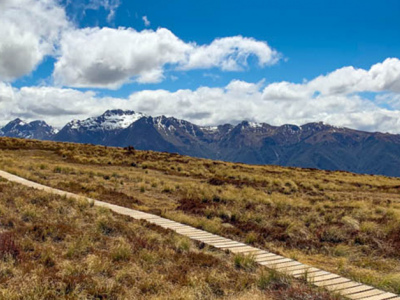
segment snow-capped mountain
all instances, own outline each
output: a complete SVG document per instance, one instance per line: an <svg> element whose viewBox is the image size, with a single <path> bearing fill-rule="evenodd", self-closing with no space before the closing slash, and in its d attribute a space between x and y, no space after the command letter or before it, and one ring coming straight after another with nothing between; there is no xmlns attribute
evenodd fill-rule
<svg viewBox="0 0 400 300"><path fill-rule="evenodd" d="M102 131L108 131L115 130L124 129L128 127L133 123L143 117L145 117L145 115L141 113L137 113L133 111L113 110L107 110L103 115L96 117L92 117L82 121L74 120L67 124L71 129L75 130Z"/></svg>
<svg viewBox="0 0 400 300"><path fill-rule="evenodd" d="M100 116L89 118L85 120L75 120L68 123L56 135L53 129L42 121L26 123L18 119L11 122L0 130L0 135L28 138L49 139L60 141L97 144L123 147L131 145L138 149L173 152L192 156L255 164L271 164L325 169L330 170L344 170L361 173L382 174L392 176L400 176L400 135L366 132L332 126L321 123L310 123L300 126L292 125L272 126L266 123L259 123L244 121L236 125L227 124L216 126L199 126L187 121L165 116L153 117L132 111L110 110Z"/></svg>
<svg viewBox="0 0 400 300"><path fill-rule="evenodd" d="M5 125L0 131L3 136L11 137L24 138L46 140L51 140L58 131L43 121L34 121L29 123L25 122L18 118Z"/></svg>
<svg viewBox="0 0 400 300"><path fill-rule="evenodd" d="M102 144L106 145L108 144L108 140L115 136L133 123L146 116L141 113L137 113L133 111L113 110L109 110L100 116L93 117L83 120L74 120L65 125L53 139L57 141L68 141L82 143Z"/></svg>

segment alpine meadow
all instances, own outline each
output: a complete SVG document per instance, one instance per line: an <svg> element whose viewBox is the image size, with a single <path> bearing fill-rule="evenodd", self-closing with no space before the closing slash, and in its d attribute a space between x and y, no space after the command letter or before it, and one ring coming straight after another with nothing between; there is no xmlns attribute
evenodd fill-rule
<svg viewBox="0 0 400 300"><path fill-rule="evenodd" d="M0 0L0 300L372 300L400 300L400 0L341 0L329 1L307 0L209 0L197 1L175 0Z"/></svg>

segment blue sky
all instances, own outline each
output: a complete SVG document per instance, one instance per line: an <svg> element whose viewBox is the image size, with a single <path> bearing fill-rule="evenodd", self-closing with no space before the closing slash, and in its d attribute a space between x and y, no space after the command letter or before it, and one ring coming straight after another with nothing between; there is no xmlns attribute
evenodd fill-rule
<svg viewBox="0 0 400 300"><path fill-rule="evenodd" d="M270 82L286 80L299 83L304 79L311 79L321 74L327 73L344 66L353 66L366 69L388 57L398 57L400 50L400 1L391 0L381 1L338 1L300 1L296 0L270 1L186 1L182 0L164 1L155 0L139 1L122 1L116 9L115 16L111 21L106 20L109 13L103 6L96 9L83 9L81 1L73 1L67 8L68 16L80 27L132 27L139 31L145 29L167 28L184 41L208 44L218 37L241 35L268 42L270 46L282 53L284 59L276 65L262 68L252 62L247 71L233 72L222 72L216 69L204 70L194 70L183 73L179 72L170 72L177 80L168 79L158 84L128 84L115 91L99 90L100 94L126 98L134 90L162 88L171 91L184 88L195 88L201 85L212 86L225 85L234 79L257 82L263 79ZM50 76L53 68L54 60L49 57L33 74L16 81L15 86L35 85ZM141 18L146 15L152 24L147 28Z"/></svg>
<svg viewBox="0 0 400 300"><path fill-rule="evenodd" d="M296 0L270 1L193 1L173 0L169 1L87 0L82 1L66 0L61 2L49 0L46 7L41 0L22 0L31 10L13 6L6 1L3 20L6 29L16 25L38 37L40 50L37 59L30 62L32 67L25 70L19 65L15 71L2 68L0 59L0 82L9 89L14 89L14 97L32 98L31 103L24 103L24 112L7 111L2 118L7 119L18 115L29 119L47 116L37 102L48 103L42 98L51 95L56 98L50 106L57 106L56 111L65 111L54 103L66 103L62 96L71 93L82 102L97 107L101 102L101 109L118 105L152 114L172 114L198 123L209 124L238 121L242 119L271 123L321 121L368 130L383 130L400 132L397 115L400 99L399 93L400 17L400 2L394 0L372 1L339 0L333 1ZM49 119L67 120L67 118L88 116L98 110L85 108L71 101L74 106L61 116L49 112ZM42 9L47 9L48 16L39 24L49 24L46 32L26 27L12 11L19 11L18 15L31 17L33 21L42 18ZM226 106L226 111L209 111L203 107L193 112L194 106L200 106L211 97L213 107L225 106L226 101L253 107L245 111ZM207 65L200 62L221 49L228 52ZM152 40L151 48L139 50L144 40ZM298 110L308 105L318 107L320 111ZM174 50L162 59L166 44ZM145 55L155 47L161 48L151 57ZM13 41L5 39L0 45L4 47L12 45ZM218 38L224 40L217 48L211 46ZM178 58L171 56L182 48L186 48ZM232 45L224 38L239 37ZM203 58L192 63L190 59L198 55ZM234 67L225 67L232 59L236 62ZM187 103L188 111L183 111L181 103ZM262 53L270 50L277 53L271 55ZM158 42L167 35L166 42ZM209 114L204 120L198 116ZM36 46L34 41L26 46ZM268 107L276 110L270 114ZM110 44L117 44L112 50ZM182 96L182 90L189 91ZM146 16L148 24L142 19Z"/></svg>

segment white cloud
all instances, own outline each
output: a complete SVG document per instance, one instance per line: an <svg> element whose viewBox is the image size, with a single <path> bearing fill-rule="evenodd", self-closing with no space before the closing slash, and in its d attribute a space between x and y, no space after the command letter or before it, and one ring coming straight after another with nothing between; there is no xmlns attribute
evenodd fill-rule
<svg viewBox="0 0 400 300"><path fill-rule="evenodd" d="M301 125L310 122L322 121L333 125L350 127L362 130L400 133L400 109L389 110L381 107L382 103L399 103L400 94L392 93L386 93L380 94L372 101L355 94L339 94L327 95L321 94L314 97L305 96L290 100L286 97L279 97L275 99L265 99L265 90L274 90L268 85L264 88L264 82L255 83L233 80L227 86L218 88L200 87L194 90L178 90L174 92L163 90L146 90L134 93L127 99L104 97L99 97L93 92L83 92L72 89L64 89L52 87L26 87L19 89L12 88L9 84L0 83L0 120L10 120L18 117L29 120L43 119L56 126L61 126L73 119L81 119L91 116L102 114L105 110L114 108L127 109L143 112L152 116L165 115L185 119L200 125L212 125L228 123L237 123L243 120L268 123L274 125L280 125L288 123Z"/></svg>
<svg viewBox="0 0 400 300"><path fill-rule="evenodd" d="M61 6L59 0L0 0L0 80L10 81L32 72L43 60L45 56L54 56L56 60L53 76L58 85L77 87L118 88L123 84L132 81L140 83L156 83L162 81L169 69L184 70L217 68L224 71L237 71L245 69L248 65L248 57L255 56L260 67L276 63L280 57L276 51L270 48L266 42L240 36L229 37L217 39L207 46L183 41L166 28L138 32L132 28L78 28L69 21L66 15L65 7ZM67 1L66 5L84 12L89 9L98 9L102 7L109 12L108 21L112 20L121 0L85 0L83 1ZM146 26L151 25L146 15L142 17Z"/></svg>
<svg viewBox="0 0 400 300"><path fill-rule="evenodd" d="M369 91L373 92L386 91L400 92L400 60L397 58L387 58L384 62L375 64L368 70L360 69L356 69L353 67L345 67L337 70L325 76L320 76L311 81L307 85L308 88L315 91L319 91L323 94L346 94L354 92Z"/></svg>
<svg viewBox="0 0 400 300"><path fill-rule="evenodd" d="M97 97L95 93L90 91L84 92L72 89L64 89L52 87L24 87L20 89L13 88L9 85L0 82L0 118L3 124L7 121L14 119L18 117L23 119L30 120L42 119L55 126L61 127L73 119L81 119L93 115L99 115L108 109L115 109L119 108L126 109L131 109L129 102L125 99L105 97L101 98Z"/></svg>
<svg viewBox="0 0 400 300"><path fill-rule="evenodd" d="M143 16L142 19L144 23L145 26L147 27L151 25L150 21L149 21L147 16Z"/></svg>
<svg viewBox="0 0 400 300"><path fill-rule="evenodd" d="M66 6L72 10L72 19L80 19L85 15L87 10L99 10L100 8L104 8L104 10L108 11L107 20L108 22L112 22L115 17L116 11L121 4L121 0L78 0L80 1L67 0Z"/></svg>
<svg viewBox="0 0 400 300"><path fill-rule="evenodd" d="M82 87L117 88L126 82L155 83L163 80L168 70L217 69L231 71L246 69L250 55L256 57L260 68L275 63L281 56L264 42L240 36L216 39L207 46L184 42L167 29L136 31L130 28L74 28L67 20L64 8L55 0L0 0L0 120L8 120L18 117L26 119L44 119L60 127L73 118L86 118L112 108L131 109L154 115L164 114L181 118L200 124L209 125L238 122L244 119L278 125L285 123L303 124L309 122L318 121L365 130L387 131L400 133L400 59L388 58L384 62L373 65L369 70L345 67L303 83L277 82L265 86L264 82L252 83L236 80L221 88L200 87L195 90L180 90L173 92L162 90L147 90L134 93L127 99L99 97L93 92L82 92L74 89L50 87L32 87L14 88L7 82L33 71L46 55L53 55L57 59L53 75L56 83L60 85ZM112 13L120 2L100 0L92 3L101 4ZM380 92L373 101L361 97L358 92Z"/></svg>
<svg viewBox="0 0 400 300"><path fill-rule="evenodd" d="M192 47L175 36L171 31L161 28L156 31L148 30L138 32L133 29L121 28L117 29L105 28L86 28L81 30L75 30L65 33L61 42L61 56L55 65L54 76L56 83L76 87L96 87L117 88L133 78L138 82L155 83L163 80L163 69L166 64L175 64L185 59L185 53Z"/></svg>
<svg viewBox="0 0 400 300"><path fill-rule="evenodd" d="M61 55L55 66L54 74L55 82L60 85L79 87L117 88L128 81L136 81L140 83L156 83L163 80L165 70L171 68L185 70L193 69L218 68L228 71L239 70L246 66L248 57L252 55L257 56L260 66L276 63L280 56L264 42L238 36L229 38L217 39L209 45L199 46L193 43L187 43L181 40L166 28L160 28L155 31L151 30L146 30L139 32L131 28L120 28L116 29L106 28L86 28L70 31L65 33L61 42Z"/></svg>
<svg viewBox="0 0 400 300"><path fill-rule="evenodd" d="M64 9L60 6L56 0L44 0L40 1L30 0L2 0L0 3L0 80L12 80L27 74L34 70L46 55L54 54L56 46L60 37L61 31L69 26Z"/></svg>
<svg viewBox="0 0 400 300"><path fill-rule="evenodd" d="M181 68L186 70L193 69L220 68L221 70L228 71L236 71L241 70L248 65L247 64L248 57L253 55L258 58L258 62L260 67L275 63L280 59L280 55L276 51L269 47L266 42L258 41L252 38L247 38L240 36L215 39L211 44L199 46L195 45L189 56L187 61L181 63Z"/></svg>
<svg viewBox="0 0 400 300"><path fill-rule="evenodd" d="M373 65L369 70L359 69L352 67L344 67L336 70L326 75L321 75L310 81L301 84L297 84L288 82L279 82L268 85L263 92L265 100L292 100L308 98L312 98L316 94L320 94L324 96L337 95L346 95L361 92L389 92L400 93L400 60L397 58L387 58L384 62Z"/></svg>
<svg viewBox="0 0 400 300"><path fill-rule="evenodd" d="M109 11L109 13L107 17L107 21L110 22L115 18L115 15L116 11L120 4L120 0L102 0L101 2L100 0L100 5L104 7L105 9ZM96 2L99 0L95 1Z"/></svg>
<svg viewBox="0 0 400 300"><path fill-rule="evenodd" d="M373 102L355 95L351 96L340 95L328 96L320 96L313 98L299 98L295 101L265 100L263 96L263 90L261 85L239 81L233 81L224 88L215 88L201 87L196 90L179 90L175 92L169 92L164 90L146 91L137 92L130 96L130 101L136 109L151 115L157 115L164 114L190 120L196 123L206 125L213 125L227 123L235 123L245 120L260 122L266 122L273 125L281 125L287 123L302 125L309 122L322 121L339 126L347 126L360 129L400 132L399 121L400 111L389 111L376 106ZM382 124L383 116L388 119Z"/></svg>
<svg viewBox="0 0 400 300"><path fill-rule="evenodd" d="M313 94L313 91L307 88L305 85L292 83L284 81L280 82L272 83L265 88L263 93L265 100L290 100L303 99L308 97L311 98Z"/></svg>

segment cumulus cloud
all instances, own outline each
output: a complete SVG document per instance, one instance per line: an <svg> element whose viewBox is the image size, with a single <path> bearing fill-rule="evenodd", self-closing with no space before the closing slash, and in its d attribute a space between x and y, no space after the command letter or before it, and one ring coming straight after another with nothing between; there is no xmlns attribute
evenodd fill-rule
<svg viewBox="0 0 400 300"><path fill-rule="evenodd" d="M180 68L188 70L193 69L219 68L225 71L239 71L247 66L247 61L249 56L253 55L258 58L259 66L263 67L267 65L276 63L279 60L280 56L276 51L269 47L267 43L265 42L258 41L252 38L247 38L240 36L215 39L211 44L199 46L195 45L188 57L187 61L182 62Z"/></svg>
<svg viewBox="0 0 400 300"><path fill-rule="evenodd" d="M0 118L3 124L7 121L14 119L18 117L23 119L30 120L42 119L57 127L61 127L73 119L81 119L93 115L99 115L108 109L131 109L130 103L125 99L105 97L97 97L93 91L83 92L72 89L64 89L53 87L24 87L20 89L13 88L8 84L0 83Z"/></svg>
<svg viewBox="0 0 400 300"><path fill-rule="evenodd" d="M337 70L325 76L320 76L311 81L307 85L308 88L326 95L333 94L345 94L366 91L376 92L383 91L387 91L400 92L400 60L397 58L389 58L381 63L378 63L372 66L369 70L357 69L353 67L345 67Z"/></svg>
<svg viewBox="0 0 400 300"><path fill-rule="evenodd" d="M56 60L53 76L58 85L76 87L117 88L123 84L132 81L140 83L158 83L164 79L166 70L183 70L216 68L226 71L238 71L246 68L249 56L257 57L260 67L276 63L280 55L265 42L239 36L216 39L210 45L198 45L193 42L184 42L167 29L137 31L132 28L78 28L68 20L65 9L58 0L0 0L0 80L10 81L32 72L42 61L45 56L54 56ZM77 2L68 0L65 4L84 13L86 10L103 8L109 12L108 21L112 20L121 0L86 0ZM147 27L151 23L145 15L142 19Z"/></svg>
<svg viewBox="0 0 400 300"><path fill-rule="evenodd" d="M265 100L290 100L303 99L312 96L313 92L312 90L307 88L305 85L292 83L284 81L282 82L272 83L265 88L263 93Z"/></svg>
<svg viewBox="0 0 400 300"><path fill-rule="evenodd" d="M321 75L310 81L300 84L285 82L272 83L264 89L264 99L269 100L291 100L307 98L311 98L315 95L321 95L325 96L336 95L346 95L361 92L380 92L384 91L400 93L400 60L397 58L387 58L384 62L373 65L369 70L361 69L357 69L351 66L338 69L326 75Z"/></svg>
<svg viewBox="0 0 400 300"><path fill-rule="evenodd" d="M102 114L105 110L115 108L136 110L153 116L164 115L185 119L200 125L214 125L228 123L235 124L243 120L258 122L265 122L273 125L292 124L300 125L310 122L322 121L329 124L370 131L378 131L400 133L400 94L393 91L378 92L373 99L367 99L347 88L343 89L346 93L323 93L315 94L313 89L308 90L308 83L298 84L283 82L272 83L267 85L263 82L253 83L238 80L234 80L223 87L200 87L194 90L188 89L183 89L172 92L165 90L145 90L133 93L126 99L106 97L100 97L93 92L84 92L72 89L67 89L52 87L24 87L20 89L12 88L10 84L0 82L0 119L9 120L18 117L30 120L37 119L44 119L59 127L72 119L79 119ZM390 83L393 78L377 74L376 78L385 77ZM390 84L378 84L379 90L387 86L394 87Z"/></svg>
<svg viewBox="0 0 400 300"><path fill-rule="evenodd" d="M83 92L71 89L64 89L45 87L15 89L5 86L5 90L0 91L0 115L2 120L9 120L18 117L30 120L39 119L44 119L59 127L72 119L81 119L89 116L98 115L111 108L131 109L144 112L154 116L163 114L189 120L197 124L210 125L239 122L245 119L257 122L265 122L276 125L288 123L301 125L308 122L323 121L330 124L371 131L379 131L400 133L400 111L380 108L371 101L355 95L351 96L319 96L313 99L304 99L292 102L282 101L265 101L262 96L262 89L257 89L257 84L241 82L234 82L223 88L216 88L202 87L195 90L179 90L175 92L171 92L164 90L148 90L134 93L127 99L109 98L99 98L92 92Z"/></svg>
<svg viewBox="0 0 400 300"><path fill-rule="evenodd" d="M164 114L190 120L195 123L205 125L214 125L228 123L237 123L243 120L258 122L265 122L273 125L292 124L301 125L310 122L322 121L333 125L354 128L362 130L400 133L400 111L384 109L378 106L371 100L365 99L358 95L333 95L325 96L321 94L315 97L299 97L292 101L282 101L281 97L273 100L264 98L263 87L261 83L251 83L239 81L233 81L226 86L222 88L201 87L195 90L179 90L175 92L169 92L164 90L142 91L132 94L129 99L136 109L151 115L157 115ZM269 90L269 85L265 89Z"/></svg>
<svg viewBox="0 0 400 300"><path fill-rule="evenodd" d="M55 65L54 76L56 83L76 87L99 87L116 88L135 77L136 82L155 83L163 80L163 67L167 64L175 64L185 59L185 53L192 47L179 39L169 30L161 28L156 31L148 30L139 32L129 28L112 29L108 28L87 28L80 30L75 30L65 33L61 42L61 56Z"/></svg>
<svg viewBox="0 0 400 300"><path fill-rule="evenodd" d="M54 54L62 31L69 26L64 9L60 6L56 0L44 0L40 1L30 0L2 0L0 3L0 80L7 80L9 81L29 73L36 68L46 55Z"/></svg>
<svg viewBox="0 0 400 300"><path fill-rule="evenodd" d="M184 70L214 68L218 68L227 71L239 70L246 66L248 57L252 55L258 58L259 66L264 66L275 63L279 58L278 53L269 47L267 43L239 36L214 40L210 45L200 46L194 43L185 43L166 28L160 28L155 31L151 30L146 30L139 32L131 28L86 28L70 31L65 33L61 42L61 55L55 65L54 76L56 84L77 87L117 88L128 81L135 81L141 83L156 83L163 80L165 70L169 68Z"/></svg>

